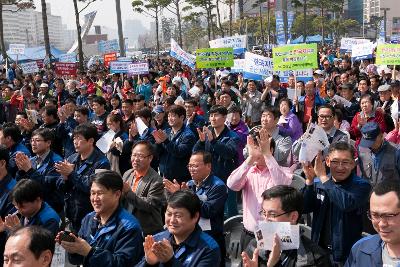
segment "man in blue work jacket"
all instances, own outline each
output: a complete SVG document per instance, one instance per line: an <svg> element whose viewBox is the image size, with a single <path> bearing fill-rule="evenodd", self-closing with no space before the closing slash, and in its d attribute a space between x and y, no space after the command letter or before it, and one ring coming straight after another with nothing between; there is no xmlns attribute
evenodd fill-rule
<svg viewBox="0 0 400 267"><path fill-rule="evenodd" d="M51 130L46 128L39 128L33 132L31 140L32 149L35 156L29 159L24 153L18 153L16 157L16 164L19 170L16 176L16 180L18 181L23 178L35 180L41 184L44 194L44 200L60 215L64 214L64 192L61 190L64 182L60 174L55 169L54 164L63 160L60 155L54 153L51 149L51 145L54 141L54 136Z"/></svg>
<svg viewBox="0 0 400 267"><path fill-rule="evenodd" d="M18 182L10 193L11 199L14 205L18 211L19 217L16 213L7 215L4 222L7 229L10 230L16 230L18 227L32 225L40 226L50 231L55 238L61 224L61 220L57 213L45 202L43 200L43 193L42 186L36 181L27 179L23 179Z"/></svg>
<svg viewBox="0 0 400 267"><path fill-rule="evenodd" d="M353 247L346 263L345 267L356 267L360 266L365 267L399 266L400 262L400 221L399 217L400 213L400 184L398 179L389 178L384 180L373 188L370 198L370 209L368 212L368 217L371 221L374 228L378 234L368 236L358 241Z"/></svg>
<svg viewBox="0 0 400 267"><path fill-rule="evenodd" d="M312 232L311 233L312 241L331 253L332 262L340 266L344 264L350 252L352 245L361 238L362 228L363 207L366 205L371 187L368 181L357 176L352 172L355 166L355 152L354 147L345 142L337 142L332 144L329 149L329 153L325 160L327 165L330 169L330 174L326 175L326 167L322 160L322 152L318 154L315 161L315 166L304 164L303 169L306 176L306 185L303 190L304 198L304 213L313 212Z"/></svg>
<svg viewBox="0 0 400 267"><path fill-rule="evenodd" d="M66 193L66 217L71 221L73 231L77 232L80 228L83 217L93 210L90 201L90 181L95 172L96 169L110 169L110 163L103 153L95 147L98 135L96 127L91 124L83 124L77 126L74 130L73 139L74 145L77 152L72 155L62 162L55 163L56 171L61 174L64 180L64 189Z"/></svg>
<svg viewBox="0 0 400 267"><path fill-rule="evenodd" d="M68 253L69 259L72 264L78 265L82 264L85 267L125 267L133 266L139 262L143 256L143 240L141 228L137 219L120 205L120 201L123 188L123 181L120 175L113 171L104 171L95 175L90 190L90 200L93 207L94 211L86 215L82 222L82 226L78 234L69 233L70 240L63 239L64 232L60 232L57 236L56 239Z"/></svg>
<svg viewBox="0 0 400 267"><path fill-rule="evenodd" d="M9 194L14 187L16 183L15 179L9 175L7 168L8 168L9 158L9 151L4 145L0 145L0 214L1 218L5 218L7 215L12 214L16 211ZM6 241L7 237L7 232L0 232L0 255L3 255ZM0 261L0 266L3 266L2 261Z"/></svg>
<svg viewBox="0 0 400 267"><path fill-rule="evenodd" d="M168 122L171 128L167 129L166 131L160 130L155 131L152 133L156 142L160 160L159 168L161 176L166 178L171 181L175 179L180 183L182 182L186 182L190 179L190 175L187 166L193 147L196 141L196 137L188 127L184 125L186 113L185 109L182 106L174 105L169 109L168 116Z"/></svg>
<svg viewBox="0 0 400 267"><path fill-rule="evenodd" d="M138 266L157 266L161 267L168 266L201 267L219 267L221 257L220 250L214 239L202 231L198 224L200 218L201 208L201 202L197 195L188 190L179 190L171 195L168 201L167 209L165 215L165 219L167 230L160 233L154 236L150 235L145 237L144 248L145 256Z"/></svg>
<svg viewBox="0 0 400 267"><path fill-rule="evenodd" d="M225 259L226 252L225 239L223 234L224 212L224 207L228 194L228 189L224 182L216 176L211 173L211 169L212 157L210 153L202 151L192 153L188 166L192 179L186 184L179 185L177 182L173 183L165 179L164 180L165 187L169 193L175 192L185 187L196 193L199 198L201 203L201 207L199 225L205 233L209 234L219 245L221 252L221 266L225 266Z"/></svg>

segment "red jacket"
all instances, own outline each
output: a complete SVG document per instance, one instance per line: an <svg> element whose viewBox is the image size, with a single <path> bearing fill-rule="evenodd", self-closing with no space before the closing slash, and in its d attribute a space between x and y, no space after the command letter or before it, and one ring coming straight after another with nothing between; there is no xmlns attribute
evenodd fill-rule
<svg viewBox="0 0 400 267"><path fill-rule="evenodd" d="M351 126L349 132L352 138L356 140L356 148L360 142L362 136L359 128L358 127L360 112L358 112L354 117L352 121ZM379 126L381 130L382 133L386 132L386 125L384 117L384 115L380 110L376 110L375 112L375 116L367 119L367 122L376 122Z"/></svg>

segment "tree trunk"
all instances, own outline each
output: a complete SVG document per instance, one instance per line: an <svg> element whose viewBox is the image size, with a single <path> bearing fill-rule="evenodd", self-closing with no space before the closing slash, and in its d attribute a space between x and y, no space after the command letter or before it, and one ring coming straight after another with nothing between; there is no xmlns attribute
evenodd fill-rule
<svg viewBox="0 0 400 267"><path fill-rule="evenodd" d="M159 57L160 46L159 39L159 13L158 6L156 6L155 9L156 12L155 13L156 30L156 40L157 56L157 60Z"/></svg>
<svg viewBox="0 0 400 267"><path fill-rule="evenodd" d="M218 27L220 31L222 37L224 37L224 31L222 27L220 15L219 2L219 0L216 0L216 4L217 18Z"/></svg>
<svg viewBox="0 0 400 267"><path fill-rule="evenodd" d="M271 9L270 7L269 0L267 2L267 9L268 7L267 14L267 35L268 33L267 38L267 43L269 46L270 42L271 30L270 15L270 9Z"/></svg>
<svg viewBox="0 0 400 267"><path fill-rule="evenodd" d="M46 57L48 57L51 63L51 54L48 27L47 16L47 11L46 2L45 0L41 0L42 12L43 31L44 37L44 41L46 53ZM51 66L51 64L50 63L50 68Z"/></svg>
<svg viewBox="0 0 400 267"><path fill-rule="evenodd" d="M125 57L126 53L125 52L125 44L123 34L122 24L121 11L120 0L116 0L116 13L117 17L118 35L119 39L120 55L121 57Z"/></svg>
<svg viewBox="0 0 400 267"><path fill-rule="evenodd" d="M262 3L260 3L259 9L260 9L259 13L260 17L260 27L261 37L262 43L262 47L264 47L265 40L264 37L263 23L262 14Z"/></svg>
<svg viewBox="0 0 400 267"><path fill-rule="evenodd" d="M303 23L304 28L303 35L303 43L306 43L307 31L306 16L307 16L306 12L307 14L307 0L304 0L303 7L303 19L304 25Z"/></svg>
<svg viewBox="0 0 400 267"><path fill-rule="evenodd" d="M8 56L7 56L5 44L4 37L3 20L3 4L0 0L0 44L1 54L3 58L4 62Z"/></svg>
<svg viewBox="0 0 400 267"><path fill-rule="evenodd" d="M211 17L209 11L208 5L207 4L205 8L206 12L207 28L208 41L212 40L211 39Z"/></svg>
<svg viewBox="0 0 400 267"><path fill-rule="evenodd" d="M324 24L325 20L324 16L324 12L325 14L323 6L321 6L321 15L322 19L321 24L321 28L322 42L322 46L324 46L325 29Z"/></svg>
<svg viewBox="0 0 400 267"><path fill-rule="evenodd" d="M84 73L84 61L82 44L81 31L81 27L79 19L79 13L77 1L79 0L73 0L74 6L76 26L77 31L78 49L78 64L80 72Z"/></svg>
<svg viewBox="0 0 400 267"><path fill-rule="evenodd" d="M176 11L178 26L178 41L180 46L183 47L182 31L181 18L179 2L181 0L175 0Z"/></svg>

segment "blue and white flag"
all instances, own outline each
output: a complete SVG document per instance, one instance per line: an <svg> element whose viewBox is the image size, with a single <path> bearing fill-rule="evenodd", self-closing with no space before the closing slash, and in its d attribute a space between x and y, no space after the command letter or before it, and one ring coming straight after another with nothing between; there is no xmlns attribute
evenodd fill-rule
<svg viewBox="0 0 400 267"><path fill-rule="evenodd" d="M295 15L296 14L292 11L288 11L287 14L287 34L289 44L292 38L291 35L291 30L293 23Z"/></svg>
<svg viewBox="0 0 400 267"><path fill-rule="evenodd" d="M171 45L170 56L171 56L182 62L184 64L188 66L193 69L195 68L195 62L196 58L195 56L184 51L178 44L175 40L171 38Z"/></svg>
<svg viewBox="0 0 400 267"><path fill-rule="evenodd" d="M275 11L276 23L276 31L277 37L276 35L278 45L284 45L286 44L285 31L284 24L284 20L283 16L282 11Z"/></svg>

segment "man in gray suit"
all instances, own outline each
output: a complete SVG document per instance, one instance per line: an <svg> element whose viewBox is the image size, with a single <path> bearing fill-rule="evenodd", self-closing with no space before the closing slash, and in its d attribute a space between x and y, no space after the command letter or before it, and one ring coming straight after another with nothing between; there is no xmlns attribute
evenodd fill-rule
<svg viewBox="0 0 400 267"><path fill-rule="evenodd" d="M163 181L159 174L150 166L154 153L154 149L150 142L145 140L137 142L133 145L131 159L132 169L126 171L123 177L124 183L123 194L124 192L124 207L134 215L139 221L145 235L151 235L159 232L163 230L162 209L166 202L164 194L164 190Z"/></svg>

